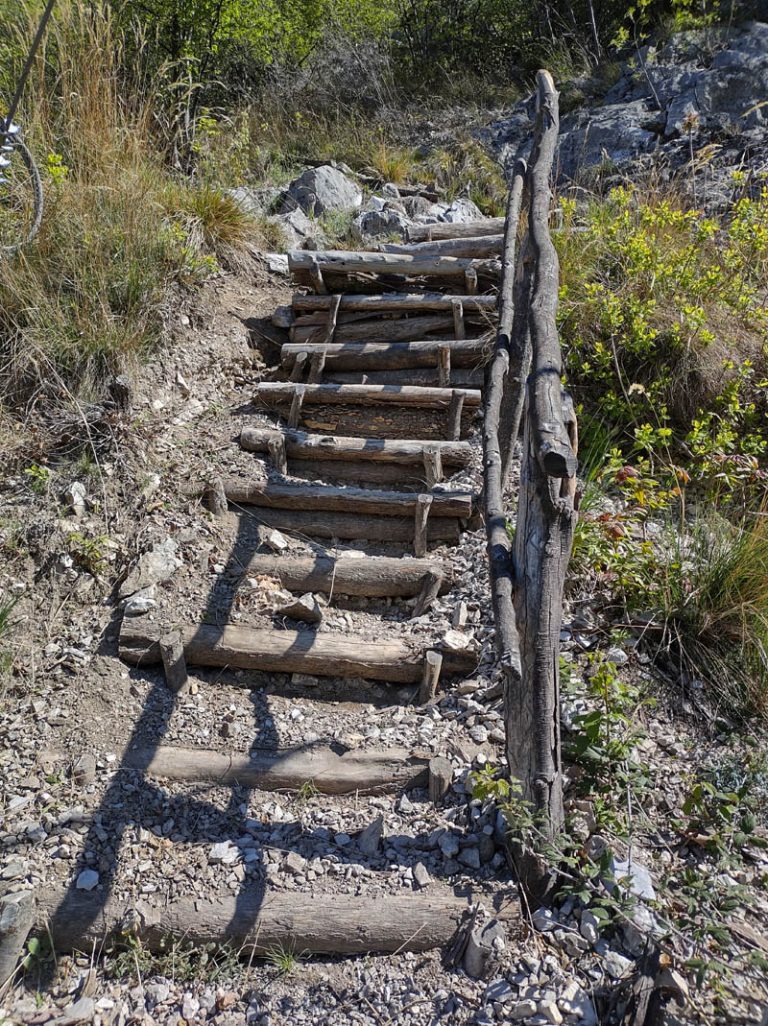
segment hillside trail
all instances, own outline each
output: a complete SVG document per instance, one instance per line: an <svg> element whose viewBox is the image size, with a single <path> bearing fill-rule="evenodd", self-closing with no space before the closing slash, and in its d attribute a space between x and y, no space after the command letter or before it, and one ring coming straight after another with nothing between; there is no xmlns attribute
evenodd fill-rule
<svg viewBox="0 0 768 1026"><path fill-rule="evenodd" d="M118 587L119 603L103 631L98 662L103 684L120 673L119 688L85 688L75 712L79 729L69 735L73 762L88 736L95 753L106 746L114 753L84 802L70 859L42 870L49 889L43 901L57 949L98 950L129 915L142 947L219 942L262 956L277 949L321 956L391 952L399 967L408 951L433 953L424 970L435 989L442 955L484 977L520 934L515 890L503 849L503 828L491 806L472 799L470 771L500 760L504 739L500 688L494 667L484 536L477 506L481 480L481 379L495 324L495 261L437 257L432 268L401 271L410 258L347 253L351 267L324 266L317 253L308 272L292 267L297 292L275 283L244 298L236 278L219 282L216 321L229 341L184 319L191 345L178 344L164 373L173 399L150 389L144 437L138 431L133 461L148 471L136 484L150 494L135 537L140 556ZM195 351L192 336L211 341Z"/></svg>

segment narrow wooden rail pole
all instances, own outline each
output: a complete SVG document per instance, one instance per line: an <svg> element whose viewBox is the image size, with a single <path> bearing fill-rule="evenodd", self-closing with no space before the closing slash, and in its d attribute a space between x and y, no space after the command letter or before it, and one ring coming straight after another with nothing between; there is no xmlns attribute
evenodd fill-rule
<svg viewBox="0 0 768 1026"><path fill-rule="evenodd" d="M499 328L494 356L486 371L485 403L483 433L485 515L492 601L496 628L496 646L504 677L504 701L506 711L520 706L521 675L519 645L513 600L514 570L512 555L512 541L507 529L503 494L504 484L502 451L503 441L500 437L505 387L509 370L509 337L512 325L516 243L526 170L523 161L516 164L509 195L504 246L502 254L502 283L499 306ZM508 738L514 733L514 727L507 725ZM518 391L523 394L523 384L518 382Z"/></svg>
<svg viewBox="0 0 768 1026"><path fill-rule="evenodd" d="M558 95L550 74L541 70L537 76L537 125L530 167L529 239L533 258L529 323L532 347L532 372L528 380L528 397L514 555L516 574L514 598L521 659L522 688L510 691L507 704L507 754L512 775L521 782L524 799L530 801L544 832L552 839L562 828L564 819L559 713L559 658L564 584L575 522L576 429L570 401L561 388L562 359L556 324L559 278L558 257L549 233L550 179L558 132Z"/></svg>

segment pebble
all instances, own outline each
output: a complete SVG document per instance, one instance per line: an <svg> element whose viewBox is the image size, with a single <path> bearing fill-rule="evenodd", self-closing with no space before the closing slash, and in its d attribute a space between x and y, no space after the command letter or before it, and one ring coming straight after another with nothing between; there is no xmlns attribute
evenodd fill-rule
<svg viewBox="0 0 768 1026"><path fill-rule="evenodd" d="M612 950L607 950L603 957L603 964L607 973L614 979L619 979L627 975L634 965L633 961Z"/></svg>
<svg viewBox="0 0 768 1026"><path fill-rule="evenodd" d="M83 869L77 877L76 886L77 890L92 891L99 883L99 873L92 869Z"/></svg>
<svg viewBox="0 0 768 1026"><path fill-rule="evenodd" d="M413 877L418 887L422 889L427 887L431 883L431 878L426 868L422 862L418 862L413 869Z"/></svg>

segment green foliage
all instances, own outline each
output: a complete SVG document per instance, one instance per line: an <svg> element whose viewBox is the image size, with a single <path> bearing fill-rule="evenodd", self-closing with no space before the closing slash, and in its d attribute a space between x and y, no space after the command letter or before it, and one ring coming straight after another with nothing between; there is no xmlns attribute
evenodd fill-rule
<svg viewBox="0 0 768 1026"><path fill-rule="evenodd" d="M163 939L158 951L149 951L131 931L125 931L106 951L104 970L108 978L140 982L151 975L162 975L180 983L205 981L209 984L233 976L241 971L240 952L229 944L218 945L213 943L195 945L169 937Z"/></svg>
<svg viewBox="0 0 768 1026"><path fill-rule="evenodd" d="M768 318L763 285L768 264L768 188L756 198L738 198L722 224L660 196L641 196L636 189L618 188L580 213L572 201L563 201L564 230L558 234L562 271L560 318L569 383L579 404L588 407L591 415L620 431L619 450L626 462L636 454L650 454L666 457L665 474L675 478L675 461L685 456L686 470L700 489L734 490L760 479L759 464L768 446L765 344Z"/></svg>
<svg viewBox="0 0 768 1026"><path fill-rule="evenodd" d="M302 955L294 953L293 949L285 945L279 945L271 948L267 951L265 957L268 963L272 965L278 972L282 976L288 976L295 972L301 963Z"/></svg>
<svg viewBox="0 0 768 1026"><path fill-rule="evenodd" d="M46 494L49 488L51 477L51 470L47 467L33 464L24 470L24 475L28 479L29 485L32 491L40 495Z"/></svg>
<svg viewBox="0 0 768 1026"><path fill-rule="evenodd" d="M97 577L106 571L108 564L105 548L108 538L102 535L92 537L79 532L71 532L68 537L67 541L69 552L79 568Z"/></svg>

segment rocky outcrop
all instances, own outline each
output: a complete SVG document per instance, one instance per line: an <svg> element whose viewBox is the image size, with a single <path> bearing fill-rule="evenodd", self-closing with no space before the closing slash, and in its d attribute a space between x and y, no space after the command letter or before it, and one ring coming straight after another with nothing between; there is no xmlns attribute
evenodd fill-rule
<svg viewBox="0 0 768 1026"><path fill-rule="evenodd" d="M645 46L622 66L618 79L601 98L562 117L557 166L561 181L572 181L599 171L633 171L638 165L654 164L670 174L692 163L701 164L706 153L708 203L724 202L730 193L730 172L748 162L755 173L768 167L768 104L768 24L754 22L731 28L713 28L676 34L664 46ZM530 134L530 101L525 101L482 133L484 140L507 164L519 154L525 156ZM592 84L586 80L582 84L588 92Z"/></svg>

